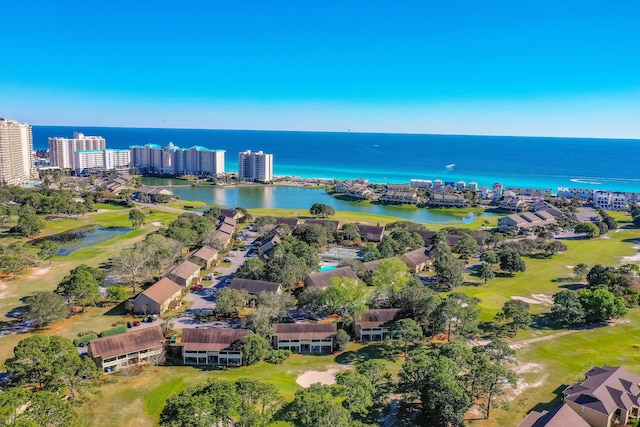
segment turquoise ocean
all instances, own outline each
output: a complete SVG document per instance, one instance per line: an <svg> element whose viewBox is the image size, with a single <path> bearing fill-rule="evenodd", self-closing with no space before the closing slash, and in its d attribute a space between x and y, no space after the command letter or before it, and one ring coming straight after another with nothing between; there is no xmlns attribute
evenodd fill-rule
<svg viewBox="0 0 640 427"><path fill-rule="evenodd" d="M165 145L170 142L185 148L198 145L214 149L226 150L225 167L227 171L237 171L237 153L244 150L261 151L274 154L274 175L286 176L347 179L364 178L377 183L408 183L410 179L440 179L446 182L467 181L489 186L496 182L516 187L550 188L555 193L558 187L571 187L640 192L640 140L568 138L400 134L220 130L188 129L92 127L78 126L33 126L34 149L45 149L50 136L72 137L74 132L82 132L86 135L99 135L106 138L108 148L122 148L150 143Z"/></svg>

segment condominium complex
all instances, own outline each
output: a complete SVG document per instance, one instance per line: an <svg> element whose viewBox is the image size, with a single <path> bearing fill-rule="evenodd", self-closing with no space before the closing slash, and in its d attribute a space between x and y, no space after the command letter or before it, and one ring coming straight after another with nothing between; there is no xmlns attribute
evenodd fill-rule
<svg viewBox="0 0 640 427"><path fill-rule="evenodd" d="M32 150L33 148L31 126L25 123L20 123L14 120L9 120L4 118L0 118L0 184L19 185L28 183L34 177L33 158Z"/></svg>
<svg viewBox="0 0 640 427"><path fill-rule="evenodd" d="M146 172L177 175L205 175L218 176L224 173L224 150L216 150L210 149L200 146L194 146L188 149L176 147L173 143L169 143L166 147L162 147L156 144L147 144L143 146L130 146L132 166L139 168L141 171Z"/></svg>
<svg viewBox="0 0 640 427"><path fill-rule="evenodd" d="M266 154L261 151L255 152L248 151L238 153L238 179L246 181L269 182L273 179L273 154Z"/></svg>
<svg viewBox="0 0 640 427"><path fill-rule="evenodd" d="M75 132L73 138L53 137L48 137L49 149L50 166L57 166L61 168L76 169L74 152L84 150L106 150L106 140L100 136L85 136L83 133Z"/></svg>
<svg viewBox="0 0 640 427"><path fill-rule="evenodd" d="M130 150L106 149L102 150L75 150L74 155L75 172L79 174L88 169L113 169L128 168L130 165Z"/></svg>

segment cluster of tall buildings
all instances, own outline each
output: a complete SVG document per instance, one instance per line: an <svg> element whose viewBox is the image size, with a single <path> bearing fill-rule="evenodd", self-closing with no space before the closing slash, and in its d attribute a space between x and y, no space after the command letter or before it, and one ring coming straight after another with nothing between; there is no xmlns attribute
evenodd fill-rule
<svg viewBox="0 0 640 427"><path fill-rule="evenodd" d="M0 184L9 185L21 185L26 184L35 178L35 169L33 165L33 149L32 132L31 128L28 124L2 118L0 118Z"/></svg>
<svg viewBox="0 0 640 427"><path fill-rule="evenodd" d="M60 137L48 137L48 154L50 166L65 169L72 169L78 174L91 170L127 169L134 166L144 172L173 175L206 175L217 177L225 173L225 150L217 150L199 146L181 148L171 143L163 147L155 144L138 145L125 149L107 149L105 137L97 136L88 136L76 131L72 138ZM34 166L32 131L28 124L6 119L0 117L0 184L11 185L24 185L37 178L36 170ZM242 181L267 183L273 181L273 155L261 152L244 151L238 154L238 180Z"/></svg>

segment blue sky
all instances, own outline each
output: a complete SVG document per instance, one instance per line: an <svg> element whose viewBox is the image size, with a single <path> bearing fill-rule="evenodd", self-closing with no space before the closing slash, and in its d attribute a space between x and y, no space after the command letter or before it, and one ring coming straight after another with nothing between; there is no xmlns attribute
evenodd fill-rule
<svg viewBox="0 0 640 427"><path fill-rule="evenodd" d="M272 129L469 134L567 136L640 138L640 2L635 0L603 1L581 0L491 1L330 1L316 2L284 1L136 1L88 2L23 0L4 3L0 21L0 37L4 42L0 74L0 115L34 124L241 129Z"/></svg>

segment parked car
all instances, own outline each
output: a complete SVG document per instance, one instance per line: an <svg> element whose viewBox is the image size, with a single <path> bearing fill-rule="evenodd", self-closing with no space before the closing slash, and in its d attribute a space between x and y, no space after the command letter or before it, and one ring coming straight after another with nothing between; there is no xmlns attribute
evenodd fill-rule
<svg viewBox="0 0 640 427"><path fill-rule="evenodd" d="M229 258L225 258L224 261L225 262L230 263L233 261Z"/></svg>
<svg viewBox="0 0 640 427"><path fill-rule="evenodd" d="M202 285L198 284L194 286L193 285L192 291L201 291L203 289Z"/></svg>
<svg viewBox="0 0 640 427"><path fill-rule="evenodd" d="M140 324L141 324L139 320L135 320L133 323L133 326L140 326Z"/></svg>
<svg viewBox="0 0 640 427"><path fill-rule="evenodd" d="M235 254L234 253L230 253L229 252L228 257L235 257ZM235 250L240 250L238 249L237 249Z"/></svg>
<svg viewBox="0 0 640 427"><path fill-rule="evenodd" d="M127 328L131 328L133 325L134 324L130 321L129 321L126 323L127 327Z"/></svg>

